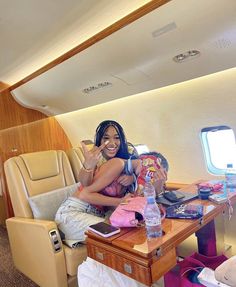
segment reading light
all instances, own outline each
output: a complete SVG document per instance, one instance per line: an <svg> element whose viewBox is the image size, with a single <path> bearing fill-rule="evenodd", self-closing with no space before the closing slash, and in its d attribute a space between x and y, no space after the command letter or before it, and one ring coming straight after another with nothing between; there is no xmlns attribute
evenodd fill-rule
<svg viewBox="0 0 236 287"><path fill-rule="evenodd" d="M192 50L188 51L188 53L190 57L194 57L200 55L200 52L197 50Z"/></svg>
<svg viewBox="0 0 236 287"><path fill-rule="evenodd" d="M189 60L195 57L200 56L200 52L197 50L189 50L189 51L179 54L174 57L173 58L174 61L178 63L180 63L184 61Z"/></svg>

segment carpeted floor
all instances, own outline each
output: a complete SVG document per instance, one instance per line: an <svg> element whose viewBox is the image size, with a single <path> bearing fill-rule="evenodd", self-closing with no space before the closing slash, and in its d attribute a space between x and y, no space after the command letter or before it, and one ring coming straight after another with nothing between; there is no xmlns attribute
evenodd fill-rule
<svg viewBox="0 0 236 287"><path fill-rule="evenodd" d="M36 287L38 286L25 276L21 273L16 270L13 264L12 258L11 256L7 232L6 228L0 225L0 287Z"/></svg>

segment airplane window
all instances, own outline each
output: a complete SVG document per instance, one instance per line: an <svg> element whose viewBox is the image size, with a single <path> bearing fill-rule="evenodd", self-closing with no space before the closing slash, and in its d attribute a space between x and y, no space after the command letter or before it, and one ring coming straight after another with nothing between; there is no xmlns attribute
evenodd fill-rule
<svg viewBox="0 0 236 287"><path fill-rule="evenodd" d="M233 164L233 167L236 168L236 146L234 132L230 127L226 126L218 126L214 127L203 128L201 131L201 136L204 153L208 171L213 174L218 175L222 175L226 173L227 164Z"/></svg>

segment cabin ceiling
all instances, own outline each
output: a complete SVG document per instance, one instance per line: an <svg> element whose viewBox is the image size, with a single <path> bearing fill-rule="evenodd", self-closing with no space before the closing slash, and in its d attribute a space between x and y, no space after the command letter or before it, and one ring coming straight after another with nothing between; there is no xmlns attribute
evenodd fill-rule
<svg viewBox="0 0 236 287"><path fill-rule="evenodd" d="M39 110L47 114L55 115L80 109L103 103L120 98L192 79L234 67L236 66L236 0L187 0L173 0L160 7L67 60L14 90L13 94L17 101L26 106ZM53 35L61 40L66 36L66 23L70 22L70 27L74 26L77 13L85 14L96 5L105 3L105 1L90 0L82 1L59 1L61 5L55 6L57 1L22 1L15 2L41 3L51 3L51 10L44 11L50 15L56 13L55 19L50 22L45 21L49 33L44 36L45 28L37 27L37 33L26 35L24 39L29 47L28 51L24 51L24 45L20 45L17 53L12 53L12 61L6 61L11 55L11 50L7 51L7 46L0 47L1 55L6 55L0 62L0 81L4 81L4 75L10 75L14 69L14 65L21 60L27 54L40 54L40 48L44 51L45 41L35 44L39 36L47 42L47 49L52 43ZM177 64L172 58L176 55L190 50L200 50L200 56L185 61ZM8 21L13 20L14 13L9 10ZM21 9L22 18L31 11ZM16 33L16 37L21 38L20 30L25 28L21 26ZM0 1L7 6L12 1ZM58 25L57 20L62 17L62 21ZM13 39L8 39L13 46ZM3 20L0 15L0 25ZM108 86L103 87L107 81ZM76 2L82 4L76 6ZM92 90L91 94L86 92ZM88 14L92 18L92 13ZM28 26L32 25L29 21Z"/></svg>

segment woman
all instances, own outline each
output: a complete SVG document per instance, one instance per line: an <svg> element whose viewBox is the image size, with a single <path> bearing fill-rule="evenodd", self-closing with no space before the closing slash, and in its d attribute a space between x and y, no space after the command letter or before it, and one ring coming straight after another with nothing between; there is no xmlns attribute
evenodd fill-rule
<svg viewBox="0 0 236 287"><path fill-rule="evenodd" d="M95 138L94 142L95 144L92 149L88 150L86 146L83 142L81 144L84 156L84 160L83 167L80 171L79 176L79 180L83 186L87 186L92 183L95 175L98 170L102 164L111 159L115 157L117 158L128 159L131 157L134 158L134 155L129 153L127 141L122 126L116 122L111 120L107 120L100 123L96 130ZM133 183L134 179L132 175L128 175L122 174L117 180L120 184L127 187Z"/></svg>
<svg viewBox="0 0 236 287"><path fill-rule="evenodd" d="M59 230L65 234L65 238L73 240L84 241L85 239L85 232L89 225L97 223L105 220L104 206L117 206L132 195L128 194L124 195L127 187L134 182L134 177L131 175L122 174L126 161L131 155L128 151L128 147L124 132L122 128L117 122L109 120L110 121L104 121L96 128L95 145L92 150L88 150L83 143L82 147L85 159L81 170L79 174L80 181L84 187L77 191L70 197L65 200L59 208L56 214L55 221L57 222ZM115 181L117 184L116 195L117 197L108 196L101 193L102 189L106 192L105 188Z"/></svg>

